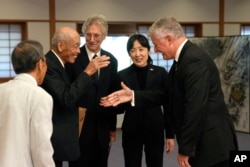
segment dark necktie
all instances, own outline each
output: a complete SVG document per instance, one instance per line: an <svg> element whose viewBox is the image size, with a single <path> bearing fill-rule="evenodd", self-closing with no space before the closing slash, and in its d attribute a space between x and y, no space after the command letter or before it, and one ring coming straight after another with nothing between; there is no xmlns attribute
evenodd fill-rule
<svg viewBox="0 0 250 167"><path fill-rule="evenodd" d="M171 104L174 104L174 88L175 82L174 84L175 80L175 73L177 69L177 62L174 60L173 64L170 70L170 74L169 72L170 76L170 80L171 78L170 83L170 105L171 103L170 107L172 111L173 109L173 105Z"/></svg>
<svg viewBox="0 0 250 167"><path fill-rule="evenodd" d="M174 59L174 62L170 70L170 71L169 75L171 80L171 84L170 84L172 88L174 83L175 78L175 74L177 69L177 63Z"/></svg>
<svg viewBox="0 0 250 167"><path fill-rule="evenodd" d="M172 75L173 78L175 74L175 72L177 69L177 63L174 59L174 62L170 70L170 71Z"/></svg>
<svg viewBox="0 0 250 167"><path fill-rule="evenodd" d="M92 77L95 81L98 81L98 77L99 73L98 75L99 71L99 70L93 74ZM95 54L92 59L96 59L94 58L99 57Z"/></svg>

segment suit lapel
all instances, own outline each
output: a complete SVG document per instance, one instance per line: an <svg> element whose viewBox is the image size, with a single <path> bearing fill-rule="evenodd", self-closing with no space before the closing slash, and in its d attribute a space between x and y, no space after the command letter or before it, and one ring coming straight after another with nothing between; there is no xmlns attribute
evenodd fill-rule
<svg viewBox="0 0 250 167"><path fill-rule="evenodd" d="M184 45L181 51L178 61L177 65L179 65L180 64L182 60L184 55L185 55L186 50L193 44L188 40Z"/></svg>
<svg viewBox="0 0 250 167"><path fill-rule="evenodd" d="M155 70L154 65L153 67L150 63L149 66L147 70L147 74L146 78L145 89L150 89L151 85L152 87L153 82L156 82L152 79L154 79L154 75L153 77Z"/></svg>
<svg viewBox="0 0 250 167"><path fill-rule="evenodd" d="M70 82L68 75L65 69L60 62L56 56L52 51L49 51L48 56L45 58L49 60L48 61L50 60L52 64L52 66L56 66L58 69L61 75L64 80L65 81Z"/></svg>
<svg viewBox="0 0 250 167"><path fill-rule="evenodd" d="M106 68L101 68L99 71L99 77L97 82L99 85L103 82L101 81L104 81L107 75L106 74L110 73L110 68L108 67L104 67ZM101 48L100 56L105 55L105 54Z"/></svg>
<svg viewBox="0 0 250 167"><path fill-rule="evenodd" d="M132 68L132 64L129 68L126 78L127 78L127 82L135 89L140 89L139 86L138 81L136 75L136 71L135 73L133 66ZM145 89L149 89L152 85L152 84L154 81L154 75L153 77L155 70L154 66L150 65L149 64L149 68L147 70L147 74L145 84Z"/></svg>
<svg viewBox="0 0 250 167"><path fill-rule="evenodd" d="M81 53L78 58L82 68L86 68L89 62L90 62L88 56L85 46L85 44L81 49Z"/></svg>
<svg viewBox="0 0 250 167"><path fill-rule="evenodd" d="M137 80L136 73L134 70L134 67L133 69L132 64L129 68L126 78L127 78L127 82L129 83L129 87L133 87L135 89L139 89L139 85Z"/></svg>
<svg viewBox="0 0 250 167"><path fill-rule="evenodd" d="M84 46L80 48L80 55L78 55L77 60L78 63L79 61L79 69L85 69L88 65L90 62L86 48L85 44ZM98 80L93 82L95 84L97 84L99 82L100 76L100 74Z"/></svg>
<svg viewBox="0 0 250 167"><path fill-rule="evenodd" d="M90 61L88 55L87 50L86 52L86 47L85 44L82 48L81 46L81 54L80 54L78 59L79 59L80 64L82 69L86 68ZM99 75L98 79L95 83L101 84L101 83L105 78L106 75L105 74L109 72L108 69L109 68L103 68L99 70ZM102 50L101 51L100 55L103 55L104 54Z"/></svg>
<svg viewBox="0 0 250 167"><path fill-rule="evenodd" d="M185 57L186 50L193 44L188 40L184 45L180 53L180 55L177 63L172 65L169 73L169 76L172 80L175 74L176 76L176 74L178 70L177 71L177 67L180 67L181 66L181 62L182 62L184 55Z"/></svg>

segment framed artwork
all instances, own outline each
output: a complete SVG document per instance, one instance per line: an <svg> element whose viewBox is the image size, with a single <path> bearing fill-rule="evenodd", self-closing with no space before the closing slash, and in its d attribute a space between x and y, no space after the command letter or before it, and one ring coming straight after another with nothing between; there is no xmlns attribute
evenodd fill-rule
<svg viewBox="0 0 250 167"><path fill-rule="evenodd" d="M242 132L250 133L250 114L249 102L250 104L249 95L249 88L250 80L249 82L250 74L250 36L230 36L226 37L208 37L190 38L188 39L202 48L209 54L216 64L219 70L221 79L222 89L224 93L224 98L230 114L232 117L236 130Z"/></svg>

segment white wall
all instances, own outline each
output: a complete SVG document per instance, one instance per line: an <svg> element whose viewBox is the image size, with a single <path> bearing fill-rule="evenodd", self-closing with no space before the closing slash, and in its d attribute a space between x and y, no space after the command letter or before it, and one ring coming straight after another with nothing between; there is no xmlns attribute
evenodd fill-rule
<svg viewBox="0 0 250 167"><path fill-rule="evenodd" d="M250 22L250 1L248 0L225 0L225 22Z"/></svg>
<svg viewBox="0 0 250 167"><path fill-rule="evenodd" d="M203 25L202 30L202 32L203 36L219 36L219 30L218 32L219 28L219 24L203 24L202 27Z"/></svg>
<svg viewBox="0 0 250 167"><path fill-rule="evenodd" d="M28 38L30 39L37 40L43 44L44 55L45 54L46 54L49 49L50 51L50 42L51 40L49 36L49 29L50 31L49 23L47 22L28 22L27 26L28 30Z"/></svg>
<svg viewBox="0 0 250 167"><path fill-rule="evenodd" d="M157 1L149 0L91 0L56 0L56 19L61 20L84 20L86 17L95 13L101 13L105 15L110 21L153 21L158 18L164 15L173 15L181 21L218 21L218 17L217 15L219 10L218 5L218 0L184 0L155 0ZM70 10L72 12L66 12Z"/></svg>
<svg viewBox="0 0 250 167"><path fill-rule="evenodd" d="M44 52L48 52L46 51L50 49L50 45L49 18L49 0L0 0L0 22L3 21L12 21L10 20L17 21L27 21L27 30L28 30L27 34L29 39L32 39L37 40L41 42L44 48Z"/></svg>
<svg viewBox="0 0 250 167"><path fill-rule="evenodd" d="M239 35L240 33L240 24L225 24L224 27L225 31L224 29L224 36L226 36Z"/></svg>
<svg viewBox="0 0 250 167"><path fill-rule="evenodd" d="M0 20L2 19L6 20L10 19L11 20L25 20L38 20L42 19L47 20L49 19L49 0L0 0Z"/></svg>

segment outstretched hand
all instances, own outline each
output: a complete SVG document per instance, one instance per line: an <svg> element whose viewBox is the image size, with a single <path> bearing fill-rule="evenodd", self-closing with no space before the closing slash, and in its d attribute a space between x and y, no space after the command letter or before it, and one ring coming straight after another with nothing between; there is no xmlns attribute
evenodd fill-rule
<svg viewBox="0 0 250 167"><path fill-rule="evenodd" d="M121 85L122 89L114 92L105 97L102 97L100 103L101 106L107 107L114 106L114 107L122 103L128 102L132 100L133 96L133 91L122 82L121 81Z"/></svg>

